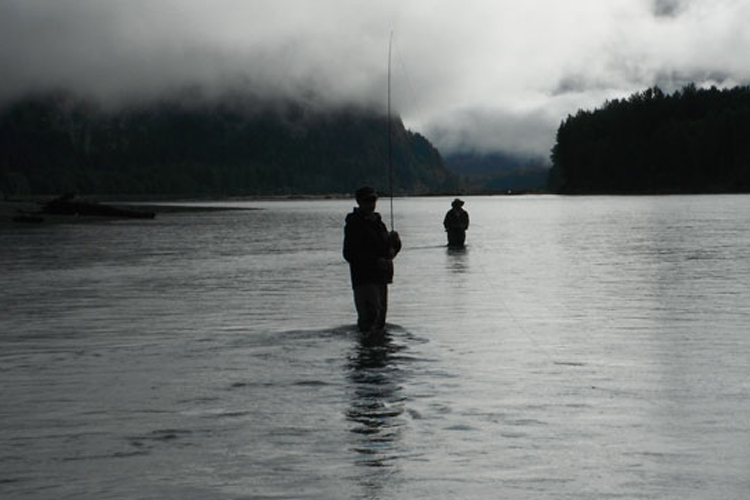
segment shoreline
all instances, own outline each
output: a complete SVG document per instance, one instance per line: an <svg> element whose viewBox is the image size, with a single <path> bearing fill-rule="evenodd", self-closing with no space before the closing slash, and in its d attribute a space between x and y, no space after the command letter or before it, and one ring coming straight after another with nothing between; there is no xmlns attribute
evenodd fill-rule
<svg viewBox="0 0 750 500"><path fill-rule="evenodd" d="M6 200L0 201L0 228L21 227L31 227L65 223L86 223L111 220L123 220L128 217L89 215L68 215L40 213L42 206L51 197L25 200ZM146 212L154 212L158 218L159 214L173 213L200 212L242 210L262 210L254 207L227 207L184 205L179 203L194 203L200 200L181 200L157 201L151 200L151 202L125 201L102 201L101 204L121 208L130 208ZM12 219L19 215L25 215L42 217L40 221L17 222Z"/></svg>

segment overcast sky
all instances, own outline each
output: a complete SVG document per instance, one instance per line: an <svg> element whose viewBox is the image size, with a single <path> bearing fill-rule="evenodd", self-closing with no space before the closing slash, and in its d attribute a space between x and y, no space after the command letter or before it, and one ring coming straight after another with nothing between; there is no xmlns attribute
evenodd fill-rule
<svg viewBox="0 0 750 500"><path fill-rule="evenodd" d="M110 102L161 93L186 84L199 84L211 89L251 85L263 95L303 95L333 103L352 102L386 107L389 36L394 33L392 65L393 107L411 129L423 133L444 152L459 150L500 151L548 156L559 122L579 108L595 108L608 99L624 96L657 84L669 92L693 80L699 85L731 86L750 83L750 0L0 0L0 100L10 99L30 89L69 87Z"/></svg>

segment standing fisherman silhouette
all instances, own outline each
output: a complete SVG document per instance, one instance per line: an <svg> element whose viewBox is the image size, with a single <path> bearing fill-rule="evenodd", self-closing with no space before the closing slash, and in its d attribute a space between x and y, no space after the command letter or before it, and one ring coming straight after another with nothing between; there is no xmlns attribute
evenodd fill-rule
<svg viewBox="0 0 750 500"><path fill-rule="evenodd" d="M385 327L388 302L388 284L392 283L394 270L393 259L401 249L400 237L396 231L388 231L379 213L375 211L378 196L370 186L364 186L357 190L355 195L358 206L346 216L343 256L349 264L355 304L358 315L358 330L366 334L381 330Z"/></svg>
<svg viewBox="0 0 750 500"><path fill-rule="evenodd" d="M466 232L469 226L469 215L462 207L465 203L461 200L457 198L452 203L452 209L447 212L444 219L443 224L447 234L449 247L454 247L458 248L463 247L465 242Z"/></svg>

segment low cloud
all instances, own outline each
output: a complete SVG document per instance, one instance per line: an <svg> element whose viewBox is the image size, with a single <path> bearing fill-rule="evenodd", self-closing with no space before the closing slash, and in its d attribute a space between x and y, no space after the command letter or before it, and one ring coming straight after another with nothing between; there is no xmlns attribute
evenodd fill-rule
<svg viewBox="0 0 750 500"><path fill-rule="evenodd" d="M449 119L428 125L425 131L445 152L460 151L465 152L488 153L496 151L505 151L524 156L537 157L547 160L552 143L550 139L554 135L559 123L555 115L539 110L523 113L514 113L503 110L489 110L468 110L452 114Z"/></svg>
<svg viewBox="0 0 750 500"><path fill-rule="evenodd" d="M385 109L388 45L391 32L395 32L392 64L393 108L409 126L427 135L442 150L472 149L548 156L559 121L580 108L590 108L657 84L671 91L685 84L729 86L750 83L750 32L746 28L750 5L747 0L567 0L468 0L462 3L449 0L322 0L314 2L303 0L177 0L110 2L95 0L0 0L0 102L33 90L67 88L112 103L163 95L185 86L200 86L208 96L232 90L248 90L267 99L304 96L321 105L355 104Z"/></svg>
<svg viewBox="0 0 750 500"><path fill-rule="evenodd" d="M684 5L684 1L680 0L654 0L653 5L653 11L656 16L661 17L677 17L683 9Z"/></svg>

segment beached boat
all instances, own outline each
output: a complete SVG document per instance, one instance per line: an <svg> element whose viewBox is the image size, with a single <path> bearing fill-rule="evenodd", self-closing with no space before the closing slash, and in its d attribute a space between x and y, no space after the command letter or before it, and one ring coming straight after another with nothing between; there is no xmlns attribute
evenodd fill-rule
<svg viewBox="0 0 750 500"><path fill-rule="evenodd" d="M133 209L114 206L80 199L72 194L67 194L43 204L41 209L40 214L54 215L67 215L96 216L122 218L152 219L156 216L154 212Z"/></svg>

